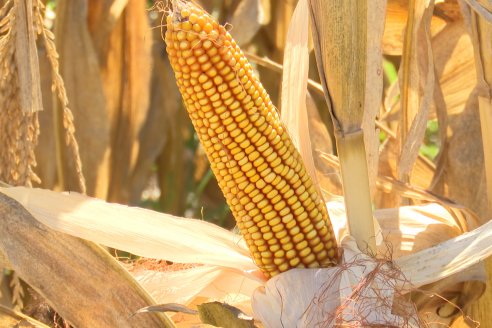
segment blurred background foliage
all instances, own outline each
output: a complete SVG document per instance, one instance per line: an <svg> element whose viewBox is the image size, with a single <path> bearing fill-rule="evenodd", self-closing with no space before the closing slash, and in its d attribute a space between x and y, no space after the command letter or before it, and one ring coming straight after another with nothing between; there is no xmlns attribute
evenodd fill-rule
<svg viewBox="0 0 492 328"><path fill-rule="evenodd" d="M65 81L70 107L75 117L75 133L79 143L82 165L89 195L116 202L142 206L181 216L200 218L231 229L235 223L219 189L180 99L167 58L161 32L162 13L150 8L156 8L154 1L137 0L121 1L78 0L72 1L51 0L46 2L46 23L55 31L57 48L60 55L60 69ZM295 0L207 0L200 3L224 24L229 23L232 34L245 52L267 58L281 64L288 25L296 4ZM59 105L52 99L49 70L41 55L44 111L39 114L41 124L39 145L37 149L38 165L36 171L41 178L41 188L78 190L77 179L69 160L54 160L53 155L58 152L66 156L67 150L59 149L53 137L53 113ZM279 104L281 74L264 65L256 63L255 67L264 85L271 95L275 105ZM421 153L432 161L439 151L437 124L435 120L429 123ZM385 90L396 83L400 57L391 53L384 61ZM331 134L332 126L321 94L313 93L320 120ZM316 66L313 59L309 78L319 82ZM394 1L393 10L406 11L399 1ZM336 152L331 145L324 145L330 152ZM386 141L386 134L381 131L381 141ZM158 2L161 8L166 6L166 2Z"/></svg>

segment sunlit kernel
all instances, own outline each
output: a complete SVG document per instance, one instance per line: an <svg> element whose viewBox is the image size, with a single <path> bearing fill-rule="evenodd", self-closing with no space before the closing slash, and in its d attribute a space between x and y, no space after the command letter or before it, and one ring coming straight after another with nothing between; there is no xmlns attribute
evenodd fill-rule
<svg viewBox="0 0 492 328"><path fill-rule="evenodd" d="M213 45L212 41L208 40L204 40L202 43L202 47L207 50L210 49Z"/></svg>
<svg viewBox="0 0 492 328"><path fill-rule="evenodd" d="M208 23L206 23L205 25L204 23L203 29L206 33L210 33L213 29L213 28L212 24Z"/></svg>
<svg viewBox="0 0 492 328"><path fill-rule="evenodd" d="M190 47L190 43L188 41L184 40L182 41L180 41L179 44L179 49L183 49L181 50L188 49Z"/></svg>

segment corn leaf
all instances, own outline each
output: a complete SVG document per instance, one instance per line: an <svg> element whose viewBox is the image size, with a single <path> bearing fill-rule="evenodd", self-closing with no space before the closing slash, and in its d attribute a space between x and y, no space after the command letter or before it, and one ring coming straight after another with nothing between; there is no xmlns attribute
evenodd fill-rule
<svg viewBox="0 0 492 328"><path fill-rule="evenodd" d="M31 286L39 293L47 299L60 315L74 325L80 327L135 327L139 326L154 327L174 327L173 323L164 315L154 314L138 319L129 319L130 315L140 308L155 303L140 285L117 262L112 256L99 246L49 229L39 222L16 201L0 193L0 252L4 253L13 269Z"/></svg>

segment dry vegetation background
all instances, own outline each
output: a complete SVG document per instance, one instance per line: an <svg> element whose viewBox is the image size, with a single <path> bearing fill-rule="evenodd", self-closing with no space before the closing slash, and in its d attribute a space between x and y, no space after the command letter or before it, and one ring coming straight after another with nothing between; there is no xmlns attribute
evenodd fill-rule
<svg viewBox="0 0 492 328"><path fill-rule="evenodd" d="M8 184L77 191L112 202L142 206L181 216L201 218L232 230L235 224L197 140L180 98L167 57L161 31L161 13L149 10L155 3L145 0L58 0L54 1L20 0L0 0L0 180ZM374 96L382 102L376 125L379 129L367 146L374 209L394 208L400 205L436 201L452 211L458 221L465 222L460 229L431 232L432 241L422 242L422 247L453 237L486 222L491 216L487 206L487 182L481 133L490 136L487 114L491 111L492 56L490 12L492 5L486 1L457 1L389 0L376 2L386 14L382 50L384 57L378 73L384 77L383 89L376 86ZM201 5L223 23L230 22L232 35L254 64L275 105L280 109L281 67L288 25L296 4L295 0L202 0ZM331 118L325 103L314 57L312 53L308 102L309 123L318 178L326 194L342 195L337 163L328 154L336 154ZM12 305L39 319L47 315L53 323L53 313L40 310L42 302L27 292L27 287L14 272L6 270L1 279L1 303L8 308ZM487 304L468 306L483 290L462 292L471 286L461 281L447 296L482 323L481 327L492 327L490 290L486 294ZM481 16L473 10L483 10Z"/></svg>

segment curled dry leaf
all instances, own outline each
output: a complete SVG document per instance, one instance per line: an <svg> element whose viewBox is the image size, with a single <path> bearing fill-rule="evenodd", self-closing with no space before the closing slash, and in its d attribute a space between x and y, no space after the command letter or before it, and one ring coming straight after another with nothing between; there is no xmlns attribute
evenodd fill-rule
<svg viewBox="0 0 492 328"><path fill-rule="evenodd" d="M240 328L255 328L253 319L245 314L239 309L229 305L225 303L215 302L208 303L204 303L198 306L198 310L200 318L204 323L213 325L219 327L224 327L228 326Z"/></svg>
<svg viewBox="0 0 492 328"><path fill-rule="evenodd" d="M130 315L140 308L154 303L152 299L120 265L102 248L94 244L51 230L33 218L18 202L0 193L0 251L4 253L15 271L53 306L61 316L77 327L171 327L175 326L165 315L154 314L138 319L129 319Z"/></svg>
<svg viewBox="0 0 492 328"><path fill-rule="evenodd" d="M140 313L157 312L176 312L188 314L198 314L198 311L189 308L181 304L175 303L168 303L164 304L161 304L148 306L140 309L133 314L131 315L133 316Z"/></svg>

